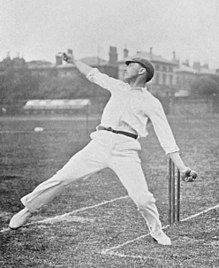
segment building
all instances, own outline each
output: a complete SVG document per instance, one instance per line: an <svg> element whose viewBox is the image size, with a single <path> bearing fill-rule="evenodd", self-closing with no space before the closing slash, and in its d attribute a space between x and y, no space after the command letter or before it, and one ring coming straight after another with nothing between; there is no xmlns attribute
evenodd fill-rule
<svg viewBox="0 0 219 268"><path fill-rule="evenodd" d="M142 57L151 61L155 69L155 74L152 80L148 83L148 87L152 94L162 97L176 96L186 96L190 93L194 80L200 77L208 76L214 74L219 74L219 69L215 70L210 70L208 64L201 65L200 62L194 62L191 67L188 60L181 63L176 57L175 52L173 52L173 56L171 60L166 59L159 55L154 54L152 47L148 51L137 51L135 55L129 56L129 52L127 48L123 49L122 60L118 60L117 48L111 45L109 48L108 61L97 56L82 58L81 61L95 68L97 68L102 72L108 74L109 76L123 80L125 68L125 60L131 57ZM35 61L27 62L22 58L17 57L12 60L9 54L0 64L0 72L4 72L5 69L9 68L13 68L17 70L25 67L30 70L33 74L38 75L67 77L72 75L76 70L74 66L63 61L61 56L57 55L55 64L50 62L37 60ZM67 49L69 54L73 53L72 49Z"/></svg>
<svg viewBox="0 0 219 268"><path fill-rule="evenodd" d="M189 62L187 61L183 63L181 63L179 62L176 69L175 68L176 78L176 85L175 96L188 96L191 90L192 85L197 76L198 71L193 68L189 66Z"/></svg>
<svg viewBox="0 0 219 268"><path fill-rule="evenodd" d="M36 76L55 76L57 75L56 66L55 64L48 61L40 60L35 60L33 61L27 62L27 67L31 72L33 74Z"/></svg>
<svg viewBox="0 0 219 268"><path fill-rule="evenodd" d="M177 68L175 69L177 82L176 83L176 91L175 95L178 96L189 96L192 89L192 86L195 80L202 77L207 77L210 75L217 75L216 70L210 69L209 68L208 64L201 65L200 62L194 62L192 67L190 64L188 60L184 61L186 62L180 63L179 61Z"/></svg>

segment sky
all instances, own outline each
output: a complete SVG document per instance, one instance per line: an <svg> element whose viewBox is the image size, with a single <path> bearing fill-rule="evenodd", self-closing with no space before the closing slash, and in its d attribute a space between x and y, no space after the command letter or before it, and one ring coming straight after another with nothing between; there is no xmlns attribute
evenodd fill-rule
<svg viewBox="0 0 219 268"><path fill-rule="evenodd" d="M37 60L47 60L55 63L55 55L60 51L65 51L69 48L73 49L75 58L81 58L89 56L99 56L104 59L108 59L109 46L116 46L119 54L119 60L123 55L123 48L128 48L130 56L139 51L148 51L153 47L153 53L162 56L167 59L171 59L173 50L181 61L188 59L191 64L195 61L200 61L202 65L208 63L211 68L219 68L219 0L213 0L0 0L0 60L4 59L9 52L12 58L17 56L24 57L26 61Z"/></svg>

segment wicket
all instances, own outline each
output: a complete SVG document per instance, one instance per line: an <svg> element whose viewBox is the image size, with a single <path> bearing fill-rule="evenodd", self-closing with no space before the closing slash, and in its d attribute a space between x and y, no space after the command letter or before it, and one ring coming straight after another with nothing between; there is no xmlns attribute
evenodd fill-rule
<svg viewBox="0 0 219 268"><path fill-rule="evenodd" d="M180 221L180 172L175 166L172 160L170 158L169 161L169 185L168 189L169 195L169 224L172 224Z"/></svg>

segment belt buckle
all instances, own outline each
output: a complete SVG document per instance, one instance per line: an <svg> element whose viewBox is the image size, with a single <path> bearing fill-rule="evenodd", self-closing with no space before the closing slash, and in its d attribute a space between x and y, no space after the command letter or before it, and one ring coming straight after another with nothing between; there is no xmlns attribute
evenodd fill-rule
<svg viewBox="0 0 219 268"><path fill-rule="evenodd" d="M112 127L108 127L108 128L105 129L112 132L114 132L114 129Z"/></svg>

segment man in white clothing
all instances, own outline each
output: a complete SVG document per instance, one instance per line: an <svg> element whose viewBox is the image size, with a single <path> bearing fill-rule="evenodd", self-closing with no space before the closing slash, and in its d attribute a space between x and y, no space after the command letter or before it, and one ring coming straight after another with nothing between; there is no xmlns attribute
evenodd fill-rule
<svg viewBox="0 0 219 268"><path fill-rule="evenodd" d="M88 176L107 167L111 168L118 176L123 185L143 216L149 229L151 235L160 245L171 245L171 240L162 230L161 224L154 197L149 190L141 167L141 163L138 153L141 149L138 137L143 137L147 136L147 125L149 118L152 123L159 141L165 152L173 161L182 174L188 174L191 170L183 162L179 154L179 149L176 143L160 102L147 91L146 83L151 80L154 74L154 69L151 63L145 59L141 58L134 58L126 62L127 66L124 77L124 82L110 77L83 63L74 59L73 56L63 53L64 60L75 65L79 71L83 74L91 81L110 91L111 97L104 109L100 124L92 134L90 143L83 149L72 157L63 168L56 173L53 177L43 182L32 192L21 199L25 208L13 216L9 224L10 229L18 229L26 223L31 214L53 199L64 187L78 179Z"/></svg>

